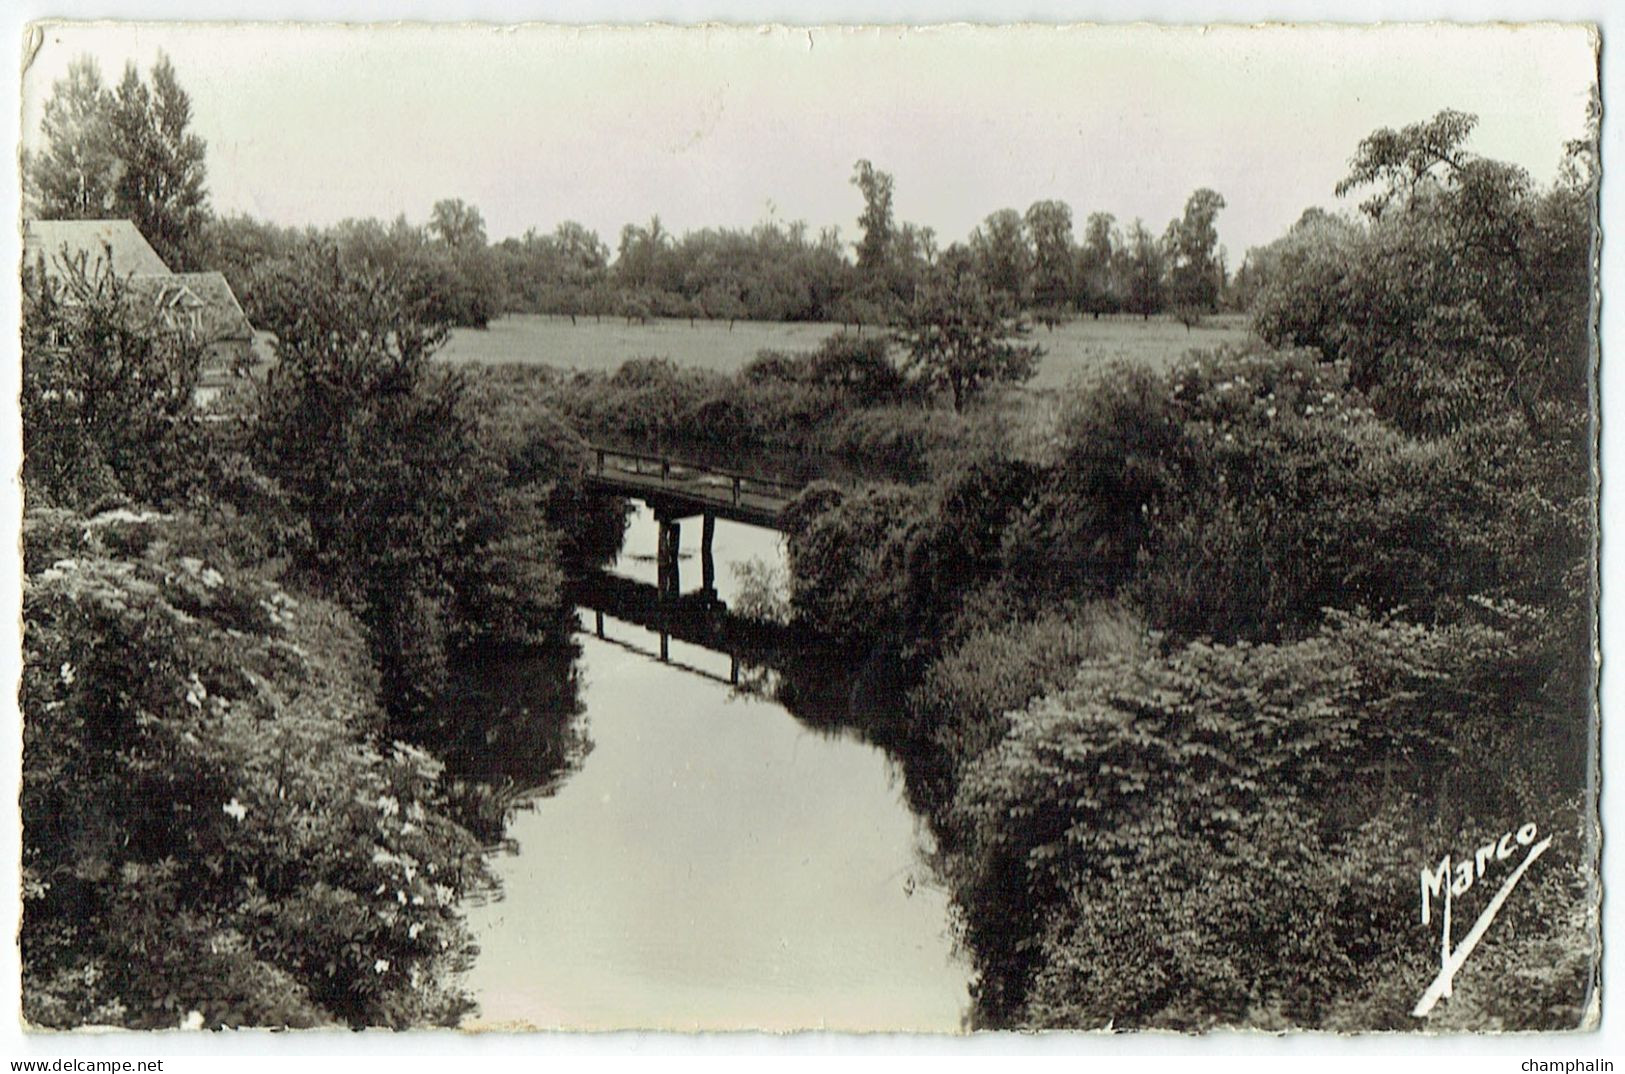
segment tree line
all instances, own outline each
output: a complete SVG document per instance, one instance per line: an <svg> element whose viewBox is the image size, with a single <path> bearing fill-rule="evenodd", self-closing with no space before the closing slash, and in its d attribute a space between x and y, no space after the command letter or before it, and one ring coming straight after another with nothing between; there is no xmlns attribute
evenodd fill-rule
<svg viewBox="0 0 1625 1074"><path fill-rule="evenodd" d="M1075 315L1175 313L1190 322L1224 304L1230 279L1214 225L1225 199L1211 189L1198 189L1159 235L1138 218L1124 228L1110 212L1089 213L1076 235L1072 207L1056 199L992 212L964 241L942 245L934 229L895 218L895 178L866 159L856 162L851 181L863 201L858 241L849 244L835 226L814 231L804 222L763 221L750 228L704 228L677 236L657 216L623 226L613 249L599 234L574 220L491 243L480 209L456 197L436 202L426 222L349 220L324 229L282 227L244 215L215 216L207 202L205 142L189 129L192 108L168 58L161 56L145 81L131 64L116 87L105 86L95 60L82 56L54 87L43 119L44 146L24 161L28 213L46 219L125 217L133 220L171 267L222 270L256 323L262 318L255 272L288 259L312 237L329 239L353 265L399 274L428 311L464 326L482 326L505 312L591 317L834 322L861 327L898 322L923 292L945 280L972 281L1000 306L1052 326Z"/></svg>
<svg viewBox="0 0 1625 1074"><path fill-rule="evenodd" d="M829 322L861 327L897 323L930 286L968 273L1001 306L1052 326L1079 315L1173 313L1193 320L1224 305L1229 283L1214 224L1225 200L1210 189L1197 190L1160 236L1136 219L1125 232L1109 212L1089 215L1081 242L1073 234L1072 209L1060 200L1039 201L1025 211L1002 209L990 214L966 240L941 247L932 228L895 220L890 207L891 177L860 160L855 178L866 200L860 240L849 245L834 226L813 232L805 222L763 221L749 228L703 228L677 236L657 216L623 226L614 250L594 230L574 221L490 243L480 209L456 197L436 202L426 222L349 220L321 231L359 262L400 269L458 325L482 327L501 314L520 313L645 322L655 317L732 323L739 320ZM208 220L196 231L196 258L224 271L254 316L254 272L310 239L315 228L286 228L238 215Z"/></svg>

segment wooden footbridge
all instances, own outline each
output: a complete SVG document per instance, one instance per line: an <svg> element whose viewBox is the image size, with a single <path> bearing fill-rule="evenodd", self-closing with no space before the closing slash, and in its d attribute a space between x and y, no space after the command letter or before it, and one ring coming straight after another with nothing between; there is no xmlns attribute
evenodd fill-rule
<svg viewBox="0 0 1625 1074"><path fill-rule="evenodd" d="M678 595L677 566L681 519L698 516L702 519L701 563L703 592L715 595L715 570L712 549L716 518L720 518L782 531L784 509L800 494L805 484L672 459L666 456L593 445L594 466L585 480L588 490L641 500L649 505L659 524L658 562L660 595L673 599Z"/></svg>
<svg viewBox="0 0 1625 1074"><path fill-rule="evenodd" d="M735 617L717 595L713 543L716 518L783 531L785 509L806 488L807 481L793 481L603 445L592 445L593 464L585 483L589 491L645 502L658 522L657 584L651 585L599 570L570 584L570 602L594 614L593 633L608 642L644 651L606 634L606 617L655 632L659 640L658 659L700 675L738 686L741 663L771 667L799 648L784 627ZM703 522L700 549L701 584L698 590L682 593L679 557L681 521L696 516ZM671 660L670 641L675 640L728 656L731 669L727 678Z"/></svg>
<svg viewBox="0 0 1625 1074"><path fill-rule="evenodd" d="M805 484L678 460L665 455L650 454L594 445L595 464L587 479L588 487L597 491L611 492L646 501L657 516L677 518L697 516L726 519L781 530L780 517L785 507L803 490Z"/></svg>

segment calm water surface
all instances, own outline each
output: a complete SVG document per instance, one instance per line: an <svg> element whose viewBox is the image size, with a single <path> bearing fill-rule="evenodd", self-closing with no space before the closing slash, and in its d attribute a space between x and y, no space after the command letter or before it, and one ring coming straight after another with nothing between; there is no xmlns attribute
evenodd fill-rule
<svg viewBox="0 0 1625 1074"><path fill-rule="evenodd" d="M808 728L773 700L743 695L675 663L728 676L728 657L672 641L669 665L654 659L659 639L640 627L609 620L604 641L583 633L580 694L592 747L578 771L507 826L516 848L495 860L504 896L470 912L482 953L467 981L481 1008L472 1024L570 1028L958 1030L967 1001L967 969L953 954L946 896L932 884L922 853L930 838L903 800L901 777L883 751L851 734ZM776 534L719 521L715 544L719 593L725 601L737 594L730 562L781 560ZM634 520L616 572L654 583L656 526L644 510ZM683 589L699 586L698 519L683 526Z"/></svg>

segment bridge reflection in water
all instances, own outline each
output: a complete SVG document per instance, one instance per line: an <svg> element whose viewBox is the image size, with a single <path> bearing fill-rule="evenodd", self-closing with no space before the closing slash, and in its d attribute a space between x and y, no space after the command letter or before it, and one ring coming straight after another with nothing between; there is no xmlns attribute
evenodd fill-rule
<svg viewBox="0 0 1625 1074"><path fill-rule="evenodd" d="M590 629L599 638L627 649L638 651L689 672L731 686L739 686L741 663L766 664L783 631L770 625L741 619L731 613L712 587L674 597L660 585L652 585L602 571L571 584L570 596L574 604L591 615ZM674 640L724 656L730 661L727 676L672 657L670 642ZM658 650L646 649L607 632L606 619L638 626L658 637Z"/></svg>
<svg viewBox="0 0 1625 1074"><path fill-rule="evenodd" d="M811 478L788 480L730 470L708 464L595 446L596 464L588 482L593 491L641 503L647 510L635 526L656 525L653 557L640 557L623 549L616 571L592 572L571 582L567 596L584 612L582 629L611 644L744 693L774 700L805 725L833 731L849 722L854 669L847 658L804 629L737 615L720 594L713 548L718 517L756 535L745 544L759 548L761 537L783 535L786 509ZM681 527L686 520L699 522L699 589L683 593ZM619 574L639 559L655 559L655 583ZM739 545L740 531L725 536L725 558L736 564L748 562ZM653 637L639 638L636 630L615 629L616 622L640 628Z"/></svg>

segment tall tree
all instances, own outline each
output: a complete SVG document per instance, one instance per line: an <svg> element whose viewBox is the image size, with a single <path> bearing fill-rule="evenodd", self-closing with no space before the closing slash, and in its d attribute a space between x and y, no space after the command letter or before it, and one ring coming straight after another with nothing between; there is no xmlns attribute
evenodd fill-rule
<svg viewBox="0 0 1625 1074"><path fill-rule="evenodd" d="M610 252L608 247L595 232L575 221L567 220L557 225L550 238L558 254L569 268L584 277L590 277L603 272L607 266Z"/></svg>
<svg viewBox="0 0 1625 1074"><path fill-rule="evenodd" d="M1018 317L1007 296L990 288L968 253L956 244L944 253L926 286L906 309L896 338L908 352L907 367L928 383L951 390L955 411L961 411L972 396L991 383L1026 381L1036 372L1042 348L1025 342L1030 330Z"/></svg>
<svg viewBox="0 0 1625 1074"><path fill-rule="evenodd" d="M542 641L556 621L559 576L534 490L511 485L507 462L476 434L476 416L465 398L468 382L457 368L430 360L447 335L445 322L425 315L421 302L386 271L352 261L330 242L313 241L263 272L260 291L266 326L276 335L277 363L262 386L250 443L254 459L281 487L309 528L312 544L304 566L367 624L389 712L396 717L421 717L446 679L449 656L461 646L484 643L528 645Z"/></svg>
<svg viewBox="0 0 1625 1074"><path fill-rule="evenodd" d="M1568 168L1550 190L1538 190L1528 174L1513 164L1482 158L1465 147L1475 117L1447 110L1422 123L1377 131L1362 141L1338 193L1375 188L1362 207L1369 219L1346 242L1309 246L1308 273L1291 264L1261 293L1254 320L1267 342L1317 346L1329 358L1349 362L1351 382L1368 394L1377 413L1415 436L1448 436L1484 421L1488 415L1516 416L1543 438L1569 437L1574 452L1589 451L1589 402L1593 389L1591 255L1596 190L1588 184L1589 165Z"/></svg>
<svg viewBox="0 0 1625 1074"><path fill-rule="evenodd" d="M46 147L24 159L29 212L41 218L72 219L112 217L130 219L172 268L187 268L196 265L201 232L208 218L204 140L190 131L191 105L167 56L161 54L151 71L151 84L144 83L134 65L128 65L116 90L105 89L95 60L84 56L72 64L67 78L56 83L42 121Z"/></svg>
<svg viewBox="0 0 1625 1074"><path fill-rule="evenodd" d="M24 157L23 175L29 216L46 219L91 219L105 215L112 206L115 163L106 104L107 92L102 83L99 67L91 57L83 56L71 62L67 77L55 83L40 126L46 142L42 150Z"/></svg>
<svg viewBox="0 0 1625 1074"><path fill-rule="evenodd" d="M971 246L978 268L990 288L1016 307L1026 302L1032 258L1023 217L1016 210L1005 208L990 214L972 235Z"/></svg>
<svg viewBox="0 0 1625 1074"><path fill-rule="evenodd" d="M1124 249L1126 264L1126 285L1125 308L1147 320L1150 315L1162 311L1165 299L1164 280L1166 253L1164 246L1144 225L1141 220L1136 219L1130 227Z"/></svg>
<svg viewBox="0 0 1625 1074"><path fill-rule="evenodd" d="M1211 189L1202 188L1192 193L1186 204L1183 217L1170 222L1166 238L1169 260L1168 273L1169 297L1176 306L1192 311L1211 312L1216 308L1223 281L1217 251L1216 216L1226 206L1223 197Z"/></svg>
<svg viewBox="0 0 1625 1074"><path fill-rule="evenodd" d="M1088 216L1083 244L1079 251L1078 264L1077 294L1080 307L1098 318L1099 314L1117 309L1122 300L1123 289L1117 273L1121 257L1122 240L1117 230L1115 217L1110 213L1096 212Z"/></svg>
<svg viewBox="0 0 1625 1074"><path fill-rule="evenodd" d="M1058 200L1045 200L1034 203L1027 211L1025 221L1033 249L1032 282L1032 301L1038 309L1038 316L1051 326L1061 318L1061 312L1073 297L1075 256L1072 228L1072 211L1066 203Z"/></svg>
<svg viewBox="0 0 1625 1074"><path fill-rule="evenodd" d="M1336 185L1334 192L1340 197L1362 186L1376 186L1377 190L1360 208L1375 220L1396 203L1407 209L1417 196L1426 194L1430 188L1451 181L1477 159L1463 147L1477 123L1477 116L1446 108L1427 121L1409 125L1397 131L1390 128L1379 129L1361 141L1349 174Z"/></svg>
<svg viewBox="0 0 1625 1074"><path fill-rule="evenodd" d="M623 226L615 269L619 281L623 287L635 290L658 290L662 286L672 239L656 214L645 228L630 224Z"/></svg>
<svg viewBox="0 0 1625 1074"><path fill-rule="evenodd" d="M863 195L865 207L859 221L864 236L857 245L857 263L860 274L871 279L884 276L888 268L895 227L892 207L894 180L890 174L878 170L866 158L856 162L851 181Z"/></svg>
<svg viewBox="0 0 1625 1074"><path fill-rule="evenodd" d="M937 239L934 229L904 221L895 231L890 270L892 281L892 291L903 301L912 300L928 276L939 255Z"/></svg>
<svg viewBox="0 0 1625 1074"><path fill-rule="evenodd" d="M485 223L478 208L457 198L439 200L433 207L429 224L430 231L442 242L455 249L468 249L484 247L487 241Z"/></svg>
<svg viewBox="0 0 1625 1074"><path fill-rule="evenodd" d="M113 184L115 214L131 219L163 258L174 268L193 267L198 237L208 216L204 141L190 130L191 100L179 84L167 55L161 53L151 72L151 88L143 83L134 64L127 65L124 76L108 103L112 150L118 161Z"/></svg>

